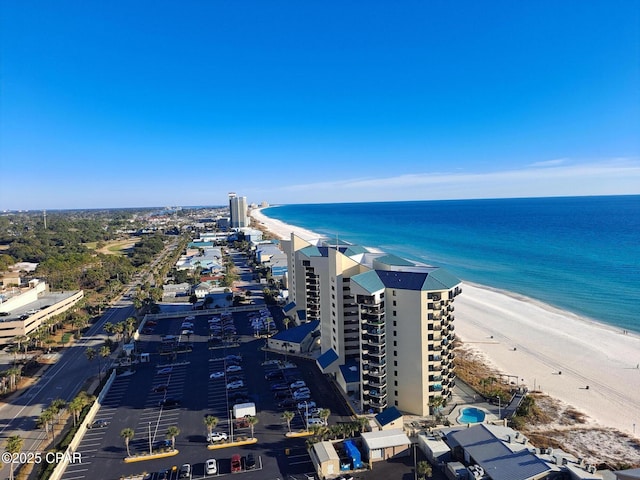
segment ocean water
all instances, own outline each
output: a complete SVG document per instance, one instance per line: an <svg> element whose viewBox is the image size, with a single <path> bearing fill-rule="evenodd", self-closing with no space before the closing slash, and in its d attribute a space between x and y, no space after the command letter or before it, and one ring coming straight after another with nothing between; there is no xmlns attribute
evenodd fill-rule
<svg viewBox="0 0 640 480"><path fill-rule="evenodd" d="M623 329L640 332L640 196L619 196L393 202L295 205L285 205L264 209L263 214L290 224L305 228L331 238L380 249L429 264L445 267L462 280L526 296L591 319Z"/></svg>

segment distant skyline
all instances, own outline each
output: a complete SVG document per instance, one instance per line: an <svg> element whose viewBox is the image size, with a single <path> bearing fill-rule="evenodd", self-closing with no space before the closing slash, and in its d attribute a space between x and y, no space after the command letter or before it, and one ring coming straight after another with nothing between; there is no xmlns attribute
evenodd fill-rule
<svg viewBox="0 0 640 480"><path fill-rule="evenodd" d="M234 191L252 203L310 203L590 195L640 194L640 2L632 0L594 1L489 1L325 2L143 1L112 3L61 0L57 2L9 0L3 3L0 24L0 210L134 207L228 204L227 192Z"/></svg>

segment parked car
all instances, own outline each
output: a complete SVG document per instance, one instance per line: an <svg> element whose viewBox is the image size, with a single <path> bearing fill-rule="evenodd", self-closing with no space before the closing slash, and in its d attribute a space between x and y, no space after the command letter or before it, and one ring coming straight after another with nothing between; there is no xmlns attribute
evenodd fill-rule
<svg viewBox="0 0 640 480"><path fill-rule="evenodd" d="M150 326L148 327L155 326L157 325L157 322L152 320L149 320L145 322L145 326Z"/></svg>
<svg viewBox="0 0 640 480"><path fill-rule="evenodd" d="M234 389L238 389L244 387L244 382L239 380L238 381L234 381L227 384L226 387L229 390Z"/></svg>
<svg viewBox="0 0 640 480"><path fill-rule="evenodd" d="M152 391L156 393L163 392L167 391L168 387L168 385L162 384L163 385L159 385L153 388Z"/></svg>
<svg viewBox="0 0 640 480"><path fill-rule="evenodd" d="M153 446L153 450L157 450L169 448L172 448L172 441L168 439L164 439L166 440L161 440L154 443Z"/></svg>
<svg viewBox="0 0 640 480"><path fill-rule="evenodd" d="M160 369L157 373L161 375L168 374L170 374L172 371L172 367L167 367Z"/></svg>
<svg viewBox="0 0 640 480"><path fill-rule="evenodd" d="M180 467L179 474L179 478L183 478L190 479L191 477L191 465L189 464L184 464Z"/></svg>
<svg viewBox="0 0 640 480"><path fill-rule="evenodd" d="M231 365L226 368L226 372L230 373L237 372L241 372L243 368L237 365Z"/></svg>
<svg viewBox="0 0 640 480"><path fill-rule="evenodd" d="M274 394L274 398L278 400L289 399L291 398L291 395L289 391L287 390L285 391L276 391Z"/></svg>
<svg viewBox="0 0 640 480"><path fill-rule="evenodd" d="M225 372L219 371L221 372L215 372L211 374L209 378L212 379L217 379L224 378L225 376Z"/></svg>
<svg viewBox="0 0 640 480"><path fill-rule="evenodd" d="M288 399L281 401L278 405L279 408L283 409L292 408L296 406L297 405L297 401L292 399Z"/></svg>
<svg viewBox="0 0 640 480"><path fill-rule="evenodd" d="M308 426L319 425L323 425L325 424L323 420L319 418L313 417L307 419L307 424Z"/></svg>
<svg viewBox="0 0 640 480"><path fill-rule="evenodd" d="M111 423L105 420L97 420L90 424L87 424L87 428L89 429L96 428L102 428L106 427Z"/></svg>
<svg viewBox="0 0 640 480"><path fill-rule="evenodd" d="M227 440L228 436L225 432L211 432L213 433L207 435L207 441L210 442L216 442L220 441Z"/></svg>
<svg viewBox="0 0 640 480"><path fill-rule="evenodd" d="M207 459L205 465L205 474L208 475L213 475L217 474L217 463L215 459Z"/></svg>
<svg viewBox="0 0 640 480"><path fill-rule="evenodd" d="M303 381L301 379L290 384L290 388L293 389L297 389L301 388L306 387L306 383Z"/></svg>
<svg viewBox="0 0 640 480"><path fill-rule="evenodd" d="M300 410L304 410L308 409L310 410L316 407L316 403L313 401L305 401L298 403L297 408Z"/></svg>
<svg viewBox="0 0 640 480"><path fill-rule="evenodd" d="M310 393L305 392L303 393L299 393L295 394L294 392L293 399L296 401L309 400L311 397Z"/></svg>
<svg viewBox="0 0 640 480"><path fill-rule="evenodd" d="M238 355L235 355L231 354L224 357L224 360L228 361L231 360L236 360L241 361L242 359L242 357Z"/></svg>
<svg viewBox="0 0 640 480"><path fill-rule="evenodd" d="M304 387L294 391L293 393L294 397L296 395L310 394L310 389L306 387Z"/></svg>
<svg viewBox="0 0 640 480"><path fill-rule="evenodd" d="M245 469L250 470L256 468L256 462L253 453L249 453L245 458Z"/></svg>
<svg viewBox="0 0 640 480"><path fill-rule="evenodd" d="M143 328L141 332L142 334L146 334L148 335L153 334L153 329L151 328Z"/></svg>
<svg viewBox="0 0 640 480"><path fill-rule="evenodd" d="M284 379L284 375L282 371L278 370L274 371L268 372L265 376L266 381L267 380L275 380Z"/></svg>
<svg viewBox="0 0 640 480"><path fill-rule="evenodd" d="M184 329L181 331L181 335L189 336L190 335L194 334L194 331L190 329Z"/></svg>
<svg viewBox="0 0 640 480"><path fill-rule="evenodd" d="M234 473L240 472L242 469L241 463L241 459L240 455L236 454L234 454L231 459L231 472Z"/></svg>
<svg viewBox="0 0 640 480"><path fill-rule="evenodd" d="M278 384L274 384L271 386L271 390L274 391L289 391L289 386L285 384L279 383Z"/></svg>
<svg viewBox="0 0 640 480"><path fill-rule="evenodd" d="M179 399L171 398L166 398L168 399L161 400L158 402L158 406L163 407L171 407L178 406L180 405L180 401Z"/></svg>

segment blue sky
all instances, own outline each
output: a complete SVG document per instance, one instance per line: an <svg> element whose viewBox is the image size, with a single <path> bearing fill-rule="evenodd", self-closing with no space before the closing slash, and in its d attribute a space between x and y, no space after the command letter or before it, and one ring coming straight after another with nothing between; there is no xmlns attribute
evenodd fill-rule
<svg viewBox="0 0 640 480"><path fill-rule="evenodd" d="M225 204L229 190L248 197L249 202L297 203L640 193L640 3L636 1L354 1L149 1L111 2L6 0L0 22L0 210Z"/></svg>

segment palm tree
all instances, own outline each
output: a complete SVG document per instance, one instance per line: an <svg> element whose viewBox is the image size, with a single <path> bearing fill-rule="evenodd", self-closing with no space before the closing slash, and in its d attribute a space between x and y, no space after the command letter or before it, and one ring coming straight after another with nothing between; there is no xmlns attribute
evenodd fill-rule
<svg viewBox="0 0 640 480"><path fill-rule="evenodd" d="M364 433L369 424L369 420L367 417L362 416L358 417L357 417L356 421L359 426L360 432Z"/></svg>
<svg viewBox="0 0 640 480"><path fill-rule="evenodd" d="M290 324L291 320L289 317L284 317L283 319L283 323L285 327L285 329L288 329L288 325Z"/></svg>
<svg viewBox="0 0 640 480"><path fill-rule="evenodd" d="M131 456L129 448L129 444L130 440L132 440L134 436L134 430L130 428L124 428L120 433L120 435L124 440L127 451L127 456L129 457Z"/></svg>
<svg viewBox="0 0 640 480"><path fill-rule="evenodd" d="M427 461L421 461L417 463L417 471L418 477L420 480L424 480L427 478L431 478L432 474L432 468L429 462Z"/></svg>
<svg viewBox="0 0 640 480"><path fill-rule="evenodd" d="M167 430L166 435L167 438L171 439L172 447L172 449L175 449L175 437L179 435L180 431L178 427L174 426L170 426Z"/></svg>
<svg viewBox="0 0 640 480"><path fill-rule="evenodd" d="M249 416L247 419L249 425L251 430L251 438L254 438L254 429L255 425L259 422L259 419L255 416Z"/></svg>
<svg viewBox="0 0 640 480"><path fill-rule="evenodd" d="M103 345L100 349L99 353L99 357L105 359L109 357L111 353L111 349L107 345ZM101 375L102 369L100 364L100 366L100 381L101 379Z"/></svg>
<svg viewBox="0 0 640 480"><path fill-rule="evenodd" d="M53 427L52 423L54 418L54 413L48 408L43 410L39 417L38 416L37 424L39 427L44 428L48 439L49 435L49 426Z"/></svg>
<svg viewBox="0 0 640 480"><path fill-rule="evenodd" d="M83 400L78 396L71 401L69 403L67 408L73 416L74 424L76 427L78 419L80 413L85 406Z"/></svg>
<svg viewBox="0 0 640 480"><path fill-rule="evenodd" d="M432 397L429 400L429 405L431 408L432 415L436 415L438 411L443 405L445 401L444 397L440 395Z"/></svg>
<svg viewBox="0 0 640 480"><path fill-rule="evenodd" d="M329 416L331 415L331 411L328 409L320 409L318 413L319 418L323 421L324 425L327 425L327 421Z"/></svg>
<svg viewBox="0 0 640 480"><path fill-rule="evenodd" d="M24 439L18 435L14 435L8 438L5 447L5 451L13 455L20 453L24 444ZM9 479L13 480L14 474L13 463L9 463Z"/></svg>
<svg viewBox="0 0 640 480"><path fill-rule="evenodd" d="M105 322L103 326L103 329L110 339L110 337L111 335L115 333L114 324L111 322Z"/></svg>
<svg viewBox="0 0 640 480"><path fill-rule="evenodd" d="M127 333L128 338L130 338L135 330L137 322L137 319L134 317L128 317L125 321L125 329Z"/></svg>
<svg viewBox="0 0 640 480"><path fill-rule="evenodd" d="M123 322L119 322L114 325L114 332L116 333L118 341L119 340L120 340L125 330L125 326Z"/></svg>
<svg viewBox="0 0 640 480"><path fill-rule="evenodd" d="M64 399L58 398L53 401L50 405L50 407L53 413L57 418L57 422L59 425L61 418L62 414L67 407L67 403Z"/></svg>
<svg viewBox="0 0 640 480"><path fill-rule="evenodd" d="M207 415L204 419L204 424L206 425L209 438L219 422L219 420L216 416Z"/></svg>
<svg viewBox="0 0 640 480"><path fill-rule="evenodd" d="M294 413L290 411L285 411L284 413L283 411L282 417L287 423L288 429L291 434L291 422L295 416L295 413Z"/></svg>

